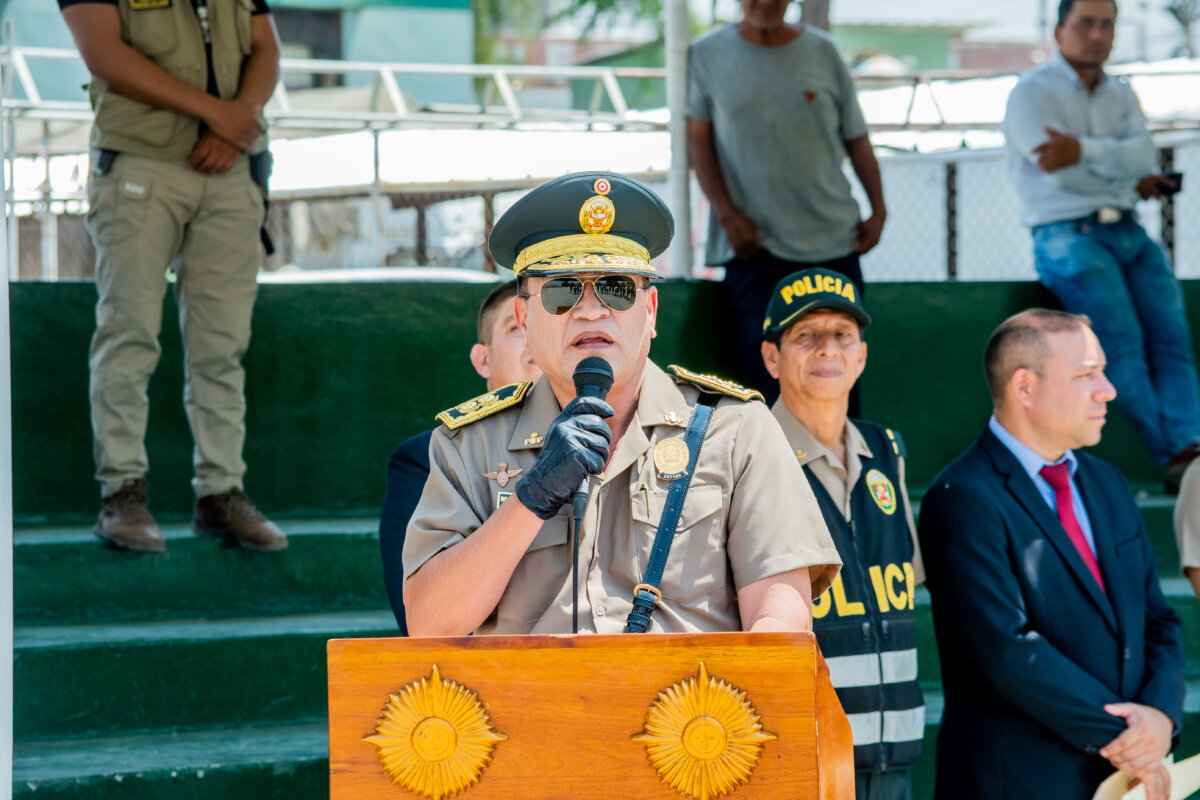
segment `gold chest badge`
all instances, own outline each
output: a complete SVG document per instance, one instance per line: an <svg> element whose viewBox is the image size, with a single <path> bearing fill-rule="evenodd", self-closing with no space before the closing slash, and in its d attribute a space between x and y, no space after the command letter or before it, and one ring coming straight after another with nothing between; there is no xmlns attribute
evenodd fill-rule
<svg viewBox="0 0 1200 800"><path fill-rule="evenodd" d="M894 486L888 477L878 470L872 469L867 474L865 479L872 497L880 509L887 515L892 515L897 507L897 500Z"/></svg>
<svg viewBox="0 0 1200 800"><path fill-rule="evenodd" d="M579 212L579 222L584 233L593 234L600 234L607 233L612 227L615 221L615 207L611 200L606 196L612 187L606 179L601 178L596 180L593 188L596 194L584 203Z"/></svg>
<svg viewBox="0 0 1200 800"><path fill-rule="evenodd" d="M685 443L680 438L668 438L659 441L655 446L653 456L659 479L667 480L676 480L684 475L690 458L690 454Z"/></svg>

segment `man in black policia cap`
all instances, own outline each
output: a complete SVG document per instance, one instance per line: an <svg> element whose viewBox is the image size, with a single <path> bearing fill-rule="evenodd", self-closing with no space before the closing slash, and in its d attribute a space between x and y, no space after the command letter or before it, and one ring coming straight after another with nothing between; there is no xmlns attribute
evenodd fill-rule
<svg viewBox="0 0 1200 800"><path fill-rule="evenodd" d="M780 383L780 398L772 408L807 479L802 488L813 490L845 566L830 589L813 604L814 630L853 733L857 800L908 800L912 797L910 767L920 753L925 721L922 694L917 681L917 658L913 592L923 576L912 513L906 490L903 441L893 430L847 417L849 393L866 366L867 352L862 332L870 323L857 286L844 276L829 269L813 268L791 274L776 284L763 325L762 355L767 371Z"/></svg>
<svg viewBox="0 0 1200 800"><path fill-rule="evenodd" d="M648 359L659 300L651 260L667 248L674 224L661 199L635 180L608 173L581 173L552 180L525 196L497 223L489 242L495 260L513 268L521 284L515 315L543 378L504 386L442 413L430 447L431 475L411 522L404 547L405 601L411 635L655 631L808 630L812 591L823 592L838 572L840 560L798 464L756 392L674 367L665 372ZM670 546L663 570L644 573L661 523ZM672 488L686 496L677 521L663 511ZM784 486L791 501L779 502Z"/></svg>

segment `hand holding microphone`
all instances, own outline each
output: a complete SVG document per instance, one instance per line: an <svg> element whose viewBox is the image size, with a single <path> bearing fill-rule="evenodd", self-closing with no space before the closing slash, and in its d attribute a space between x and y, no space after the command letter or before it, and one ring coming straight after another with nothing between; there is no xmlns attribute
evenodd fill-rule
<svg viewBox="0 0 1200 800"><path fill-rule="evenodd" d="M580 362L573 375L578 396L567 405L549 428L538 460L518 483L515 494L521 503L543 520L554 517L563 504L571 500L573 495L582 489L586 501L586 482L589 475L601 473L608 459L611 432L604 420L614 414L612 407L604 400L613 382L611 366L601 358L591 357Z"/></svg>

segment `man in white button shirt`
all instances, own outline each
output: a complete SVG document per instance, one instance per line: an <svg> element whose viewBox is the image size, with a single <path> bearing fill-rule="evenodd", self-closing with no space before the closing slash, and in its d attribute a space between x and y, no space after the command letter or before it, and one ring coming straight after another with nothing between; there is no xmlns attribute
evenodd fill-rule
<svg viewBox="0 0 1200 800"><path fill-rule="evenodd" d="M1048 61L1024 75L1010 96L1004 126L1011 176L1023 207L1021 221L1032 229L1035 265L1041 281L1070 312L1088 315L1108 359L1108 374L1118 391L1118 404L1165 473L1167 491L1176 491L1182 470L1200 453L1200 395L1181 290L1163 249L1147 235L1134 216L1136 201L1173 193L1178 187L1173 179L1157 174L1156 152L1137 98L1125 79L1108 76L1102 68L1113 46L1117 8L1114 0L1060 0L1055 37L1060 49Z"/></svg>

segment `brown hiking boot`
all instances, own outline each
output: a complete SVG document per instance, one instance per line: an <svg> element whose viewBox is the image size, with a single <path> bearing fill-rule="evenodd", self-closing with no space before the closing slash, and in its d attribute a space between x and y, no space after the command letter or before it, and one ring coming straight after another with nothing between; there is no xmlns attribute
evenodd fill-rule
<svg viewBox="0 0 1200 800"><path fill-rule="evenodd" d="M96 536L119 547L131 550L149 552L163 552L167 547L161 531L148 509L147 482L143 479L131 479L125 481L119 490L103 499L101 512L93 530Z"/></svg>
<svg viewBox="0 0 1200 800"><path fill-rule="evenodd" d="M223 493L202 497L197 500L192 528L196 534L204 536L233 536L241 547L261 551L271 551L285 549L288 543L285 534L253 505L247 496L239 489L235 488Z"/></svg>

